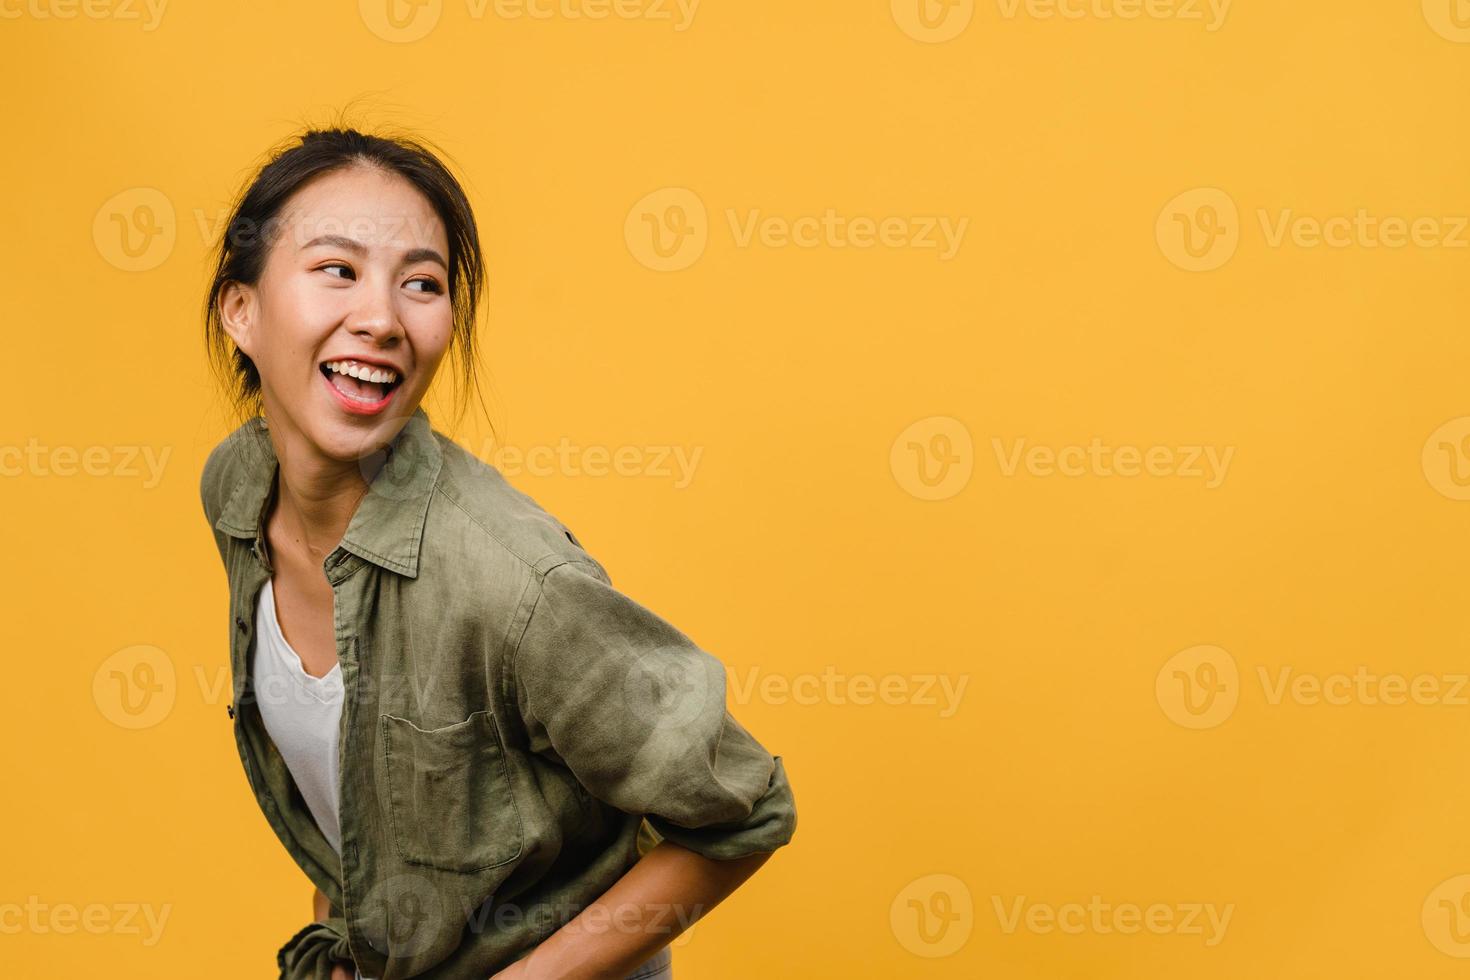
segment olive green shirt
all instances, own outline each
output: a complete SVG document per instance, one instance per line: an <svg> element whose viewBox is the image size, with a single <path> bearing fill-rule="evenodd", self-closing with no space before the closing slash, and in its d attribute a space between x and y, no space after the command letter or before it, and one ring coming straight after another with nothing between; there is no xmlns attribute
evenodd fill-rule
<svg viewBox="0 0 1470 980"><path fill-rule="evenodd" d="M275 497L277 464L263 418L250 419L211 451L201 477L201 499L229 580L232 699L228 710L246 777L266 819L292 858L332 903L330 918L304 926L277 954L282 980L327 980L333 960L353 959L366 977L486 978L528 952L601 895L662 838L717 860L773 851L791 841L796 809L780 756L773 756L726 711L724 665L670 624L611 586L607 573L567 528L486 464L437 431L421 406L403 427L323 570L334 591L335 640L345 689L339 741L341 857L327 843L263 725L250 680L258 592L271 574L264 524ZM707 910L672 909L666 919L677 928Z"/></svg>

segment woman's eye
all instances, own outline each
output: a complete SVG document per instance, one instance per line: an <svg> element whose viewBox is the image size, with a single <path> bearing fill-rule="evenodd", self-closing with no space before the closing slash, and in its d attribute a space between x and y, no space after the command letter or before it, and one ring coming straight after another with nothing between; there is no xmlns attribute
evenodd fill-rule
<svg viewBox="0 0 1470 980"><path fill-rule="evenodd" d="M421 278L408 281L407 285L411 287L417 286L422 288L418 291L423 291L436 294L442 292L442 290L438 282L432 279Z"/></svg>
<svg viewBox="0 0 1470 980"><path fill-rule="evenodd" d="M355 278L352 271L351 267L343 263L332 263L321 267L321 271L325 271L335 269L343 270L345 274L337 277L349 279Z"/></svg>

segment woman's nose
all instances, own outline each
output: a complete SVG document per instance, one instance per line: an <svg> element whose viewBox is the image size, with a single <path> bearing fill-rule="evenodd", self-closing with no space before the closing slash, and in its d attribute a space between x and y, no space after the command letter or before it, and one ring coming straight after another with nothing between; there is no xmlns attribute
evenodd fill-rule
<svg viewBox="0 0 1470 980"><path fill-rule="evenodd" d="M356 335L379 345L390 342L403 334L391 299L386 290L361 290L361 302L350 319L348 325L349 330Z"/></svg>

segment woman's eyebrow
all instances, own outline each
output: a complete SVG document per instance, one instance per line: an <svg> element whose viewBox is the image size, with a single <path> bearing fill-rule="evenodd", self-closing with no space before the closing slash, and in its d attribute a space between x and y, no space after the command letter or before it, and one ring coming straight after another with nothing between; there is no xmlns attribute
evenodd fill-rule
<svg viewBox="0 0 1470 980"><path fill-rule="evenodd" d="M330 246L340 248L360 255L365 254L367 250L366 246L354 239L339 235L331 234L326 234L315 237L301 246L299 250L305 250L309 248L320 246Z"/></svg>
<svg viewBox="0 0 1470 980"><path fill-rule="evenodd" d="M409 265L425 261L436 262L446 269L449 267L444 257L435 249L426 247L413 248L404 254L403 264Z"/></svg>
<svg viewBox="0 0 1470 980"><path fill-rule="evenodd" d="M301 246L301 250L319 246L328 246L340 248L358 255L366 254L368 249L364 244L354 239L339 235L329 234L316 237ZM425 261L436 262L447 270L448 263L438 250L427 247L416 247L404 253L402 264L409 265Z"/></svg>

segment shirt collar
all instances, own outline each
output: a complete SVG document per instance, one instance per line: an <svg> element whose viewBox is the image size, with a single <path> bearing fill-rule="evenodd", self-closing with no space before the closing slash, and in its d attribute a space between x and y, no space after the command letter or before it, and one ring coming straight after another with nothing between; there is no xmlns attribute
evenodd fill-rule
<svg viewBox="0 0 1470 980"><path fill-rule="evenodd" d="M442 453L425 410L419 405L394 439L389 458L379 469L352 518L338 547L371 562L411 578L417 577L421 541L428 507L443 462ZM256 416L230 436L246 466L215 527L235 537L254 540L257 557L264 554L264 511L272 494L278 463L262 417Z"/></svg>

